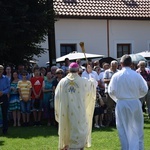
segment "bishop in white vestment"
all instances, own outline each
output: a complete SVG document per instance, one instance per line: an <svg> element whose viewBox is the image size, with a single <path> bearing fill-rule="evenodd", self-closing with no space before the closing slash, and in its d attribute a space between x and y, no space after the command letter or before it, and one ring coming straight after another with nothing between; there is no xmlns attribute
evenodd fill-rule
<svg viewBox="0 0 150 150"><path fill-rule="evenodd" d="M59 138L59 142L58 149L61 150L72 150L70 149L80 150L84 149L85 146L88 145L90 146L90 139L92 125L92 121L94 109L96 94L96 86L97 82L92 78L88 80L80 77L78 74L78 65L75 63L71 63L69 67L70 72L65 78L61 79L61 80L57 86L55 92L55 116L56 120L59 124L59 132L58 130Z"/></svg>
<svg viewBox="0 0 150 150"><path fill-rule="evenodd" d="M131 57L128 55L124 55L121 59L121 66L123 67L122 70L113 75L108 87L108 92L110 96L116 103L115 113L116 117L116 124L119 135L119 136L121 143L121 150L144 150L143 137L143 127L144 121L143 117L142 106L140 100L138 99L142 97L147 94L148 88L147 84L145 81L140 74L139 74L130 68L131 62Z"/></svg>

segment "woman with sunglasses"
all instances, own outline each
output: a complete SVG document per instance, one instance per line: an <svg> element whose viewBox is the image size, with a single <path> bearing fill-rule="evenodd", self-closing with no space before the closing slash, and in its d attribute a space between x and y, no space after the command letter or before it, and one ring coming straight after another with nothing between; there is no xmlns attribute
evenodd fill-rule
<svg viewBox="0 0 150 150"><path fill-rule="evenodd" d="M55 90L57 86L60 81L64 76L64 71L62 69L58 68L55 73L56 74L56 78L54 79L52 83L53 91L55 94ZM50 105L51 116L51 120L55 126L57 124L55 120L54 109L55 108ZM54 99L53 98L53 102L50 103L54 103Z"/></svg>

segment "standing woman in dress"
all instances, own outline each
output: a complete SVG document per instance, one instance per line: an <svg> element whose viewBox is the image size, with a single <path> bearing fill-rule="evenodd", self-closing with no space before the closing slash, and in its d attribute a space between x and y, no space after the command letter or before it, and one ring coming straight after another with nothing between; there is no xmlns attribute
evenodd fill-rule
<svg viewBox="0 0 150 150"><path fill-rule="evenodd" d="M14 123L13 125L14 127L18 125L19 127L20 125L20 104L19 93L17 87L18 82L19 80L17 71L14 71L12 75L12 77L10 85L10 90L9 105L9 110L12 111L13 119Z"/></svg>
<svg viewBox="0 0 150 150"><path fill-rule="evenodd" d="M64 76L64 71L62 69L58 68L55 73L56 74L56 78L54 79L52 83L53 91L55 94L55 90L59 82ZM57 122L55 120L55 112L54 108L50 107L51 119L53 123L53 125L56 125L57 127ZM55 103L55 102L54 101L54 103ZM51 105L50 104L50 106L51 106Z"/></svg>
<svg viewBox="0 0 150 150"><path fill-rule="evenodd" d="M43 98L43 102L44 116L47 120L48 118L48 124L46 125L50 126L50 120L51 122L50 117L50 100L51 100L53 95L51 94L53 94L52 81L53 81L51 72L49 72L51 71L47 72L46 77L48 78L44 79L43 84L43 94L44 92Z"/></svg>

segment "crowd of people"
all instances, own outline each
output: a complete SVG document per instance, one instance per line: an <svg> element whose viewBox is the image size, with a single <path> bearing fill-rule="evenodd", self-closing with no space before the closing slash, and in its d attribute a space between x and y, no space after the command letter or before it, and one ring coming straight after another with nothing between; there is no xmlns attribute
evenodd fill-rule
<svg viewBox="0 0 150 150"><path fill-rule="evenodd" d="M45 119L48 126L53 125L57 125L56 120L58 120L55 115L56 112L54 104L55 90L59 82L67 76L70 71L69 69L70 61L67 57L64 62L60 67L56 66L49 68L35 66L32 68L32 72L28 72L23 65L19 65L17 69L13 69L9 66L4 66L0 65L0 100L1 112L2 116L0 119L0 123L3 124L2 129L3 134L6 134L8 130L8 121L13 120L13 126L31 126L29 125L37 126L41 126L42 120ZM120 67L117 61L114 60L109 64L105 62L103 63L101 68L98 60L94 62L90 61L85 64L84 67L81 65L81 61L77 58L76 63L79 67L76 71L80 77L88 79L94 78L95 81L97 81L95 102L94 103L95 106L93 116L93 127L98 128L109 126L116 125L114 112L116 104L113 98L109 84L111 81L113 76L119 72L120 72ZM136 69L130 64L131 69L140 74L147 83L148 86L150 86L150 69L146 68L146 64L144 61L140 61ZM146 101L146 106L148 115L150 118L150 95L149 91L145 96L140 97L141 104L144 106ZM92 70L89 71L88 66L91 66ZM68 89L72 91L75 89ZM31 113L33 117L31 119Z"/></svg>
<svg viewBox="0 0 150 150"><path fill-rule="evenodd" d="M97 61L93 63L89 62L85 65L85 69L82 73L81 78L77 75L81 67L79 61L65 66L65 69L70 73L60 81L56 89L55 106L56 115L56 119L59 124L59 142L58 146L60 150L82 150L86 147L91 147L91 135L92 121L95 128L104 127L104 120L106 126L111 126L113 119L118 131L120 141L122 150L144 150L143 139L143 129L144 121L142 109L142 105L143 101L145 102L148 93L149 79L150 72L146 67L146 62L140 61L138 65L136 70L129 55L125 55L121 58L120 65L120 69L118 66L118 62L115 60L109 64L104 62L102 69ZM144 65L144 69L140 68L142 63ZM93 80L97 82L97 86L95 86ZM96 106L93 110L93 103ZM96 90L94 92L93 86ZM114 109L115 111L115 116L114 113ZM145 99L142 101L140 100Z"/></svg>
<svg viewBox="0 0 150 150"><path fill-rule="evenodd" d="M6 134L8 129L8 123L13 121L13 125L14 127L19 126L29 126L31 125L36 126L40 126L41 124L42 119L46 119L48 127L52 124L56 125L55 124L54 109L54 92L57 85L59 81L63 76L63 70L58 68L57 66L53 66L52 65L51 70L49 70L43 67L39 68L38 66L33 67L33 71L29 73L26 69L24 65L19 65L17 69L13 69L9 66L3 67L5 66L0 65L0 107L1 105L0 114L1 114L0 121L2 128L3 133Z"/></svg>

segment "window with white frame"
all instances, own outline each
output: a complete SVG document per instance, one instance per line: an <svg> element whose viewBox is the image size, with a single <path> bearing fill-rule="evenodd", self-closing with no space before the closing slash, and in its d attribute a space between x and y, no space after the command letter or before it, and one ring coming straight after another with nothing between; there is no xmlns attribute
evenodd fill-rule
<svg viewBox="0 0 150 150"><path fill-rule="evenodd" d="M131 44L129 43L123 44L125 43L121 43L117 44L117 58L119 58L123 56L125 54L130 54L131 52Z"/></svg>
<svg viewBox="0 0 150 150"><path fill-rule="evenodd" d="M77 51L77 45L75 44L60 44L60 55L63 56L70 53L74 51Z"/></svg>

